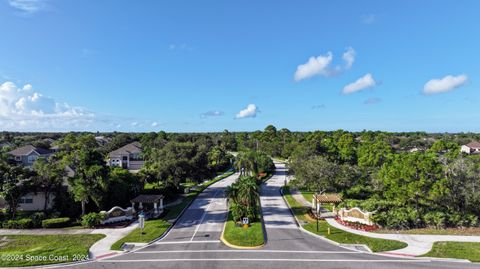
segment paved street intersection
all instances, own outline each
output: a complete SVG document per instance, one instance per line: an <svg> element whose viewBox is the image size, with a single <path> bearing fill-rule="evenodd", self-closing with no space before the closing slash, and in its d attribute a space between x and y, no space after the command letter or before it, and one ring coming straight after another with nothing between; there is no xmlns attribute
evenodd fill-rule
<svg viewBox="0 0 480 269"><path fill-rule="evenodd" d="M275 174L267 183L262 186L261 201L267 238L266 246L259 250L239 250L229 248L219 241L227 213L227 208L224 193L225 187L231 184L238 175L233 175L207 188L192 204L184 213L176 224L164 238L150 245L132 252L92 262L67 266L63 268L167 268L193 268L197 269L228 268L257 268L261 269L298 268L430 268L480 268L480 265L452 262L442 262L425 259L419 259L385 256L360 252L340 247L302 232L298 228L294 219L280 194L280 189L284 183L285 167L281 164L277 164L277 170Z"/></svg>

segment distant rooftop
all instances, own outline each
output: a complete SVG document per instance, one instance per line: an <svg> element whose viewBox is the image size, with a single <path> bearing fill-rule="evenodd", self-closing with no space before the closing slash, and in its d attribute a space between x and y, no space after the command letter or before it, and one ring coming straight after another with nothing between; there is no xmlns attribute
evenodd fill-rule
<svg viewBox="0 0 480 269"><path fill-rule="evenodd" d="M474 149L480 149L480 142L476 141L473 141L465 145L468 147Z"/></svg>
<svg viewBox="0 0 480 269"><path fill-rule="evenodd" d="M109 156L112 157L116 157L124 155L134 154L138 154L142 153L142 148L140 143L136 141L136 142L131 143L124 146L120 148L109 153Z"/></svg>
<svg viewBox="0 0 480 269"><path fill-rule="evenodd" d="M49 150L33 146L34 145L26 145L13 150L8 153L15 156L24 156L28 155L32 152L36 152L40 155L46 155L51 153L51 151Z"/></svg>

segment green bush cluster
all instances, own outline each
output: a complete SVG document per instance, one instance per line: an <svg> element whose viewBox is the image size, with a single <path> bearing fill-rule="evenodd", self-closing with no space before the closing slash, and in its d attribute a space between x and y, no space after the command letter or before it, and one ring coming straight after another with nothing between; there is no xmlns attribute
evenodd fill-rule
<svg viewBox="0 0 480 269"><path fill-rule="evenodd" d="M32 219L26 218L21 218L23 219L13 220L8 220L3 222L2 226L3 228L12 229L24 229L33 228L33 223Z"/></svg>
<svg viewBox="0 0 480 269"><path fill-rule="evenodd" d="M42 221L42 227L45 228L60 228L67 227L69 226L71 221L70 218L66 217L64 218L56 218L46 219Z"/></svg>
<svg viewBox="0 0 480 269"><path fill-rule="evenodd" d="M377 200L372 198L367 200L346 200L339 206L348 208L357 207L367 211L374 211L374 215L372 217L372 221L383 227L390 229L396 229L423 228L428 227L430 228L441 229L449 227L478 227L480 223L478 217L473 214L461 214L454 212L432 210L428 211L424 209L417 209L394 202L382 200Z"/></svg>
<svg viewBox="0 0 480 269"><path fill-rule="evenodd" d="M92 212L92 213L87 214L82 217L81 223L83 227L92 228L93 228L101 224L101 221L105 219L105 215L104 214Z"/></svg>

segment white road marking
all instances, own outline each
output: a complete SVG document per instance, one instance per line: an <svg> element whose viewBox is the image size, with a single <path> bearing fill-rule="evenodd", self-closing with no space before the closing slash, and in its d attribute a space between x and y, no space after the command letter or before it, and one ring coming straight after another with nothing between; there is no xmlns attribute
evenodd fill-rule
<svg viewBox="0 0 480 269"><path fill-rule="evenodd" d="M350 259L274 259L262 258L258 259L238 258L200 258L198 259L149 259L127 260L100 260L97 262L110 263L118 263L153 262L186 262L190 261L194 262L203 261L235 261L233 262L242 261L251 261L256 262L260 261L287 262L348 262L371 263L430 263L432 260L372 260Z"/></svg>
<svg viewBox="0 0 480 269"><path fill-rule="evenodd" d="M282 250L167 250L163 251L138 251L133 253L149 254L172 253L294 253L315 254L358 254L357 252L351 251L302 251Z"/></svg>
<svg viewBox="0 0 480 269"><path fill-rule="evenodd" d="M199 229L203 222L210 208L214 203L213 202L221 191L219 190L217 190L214 195L211 202L209 204L207 208L206 208L204 213L191 238L190 241L193 241L194 238Z"/></svg>
<svg viewBox="0 0 480 269"><path fill-rule="evenodd" d="M199 243L220 243L220 240L205 240L201 241L162 241L157 242L154 244L182 244Z"/></svg>

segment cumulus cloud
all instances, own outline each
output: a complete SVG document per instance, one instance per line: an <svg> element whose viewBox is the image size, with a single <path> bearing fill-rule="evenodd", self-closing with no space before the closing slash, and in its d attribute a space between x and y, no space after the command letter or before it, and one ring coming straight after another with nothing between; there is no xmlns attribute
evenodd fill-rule
<svg viewBox="0 0 480 269"><path fill-rule="evenodd" d="M298 81L309 78L314 76L321 75L325 76L329 74L329 70L328 68L333 59L333 56L331 52L328 52L327 54L316 57L310 57L307 62L298 66L296 71L294 75L294 81Z"/></svg>
<svg viewBox="0 0 480 269"><path fill-rule="evenodd" d="M374 79L372 75L369 73L364 76L356 80L356 81L345 86L342 91L343 94L349 94L357 92L366 89L371 88L377 85L377 83Z"/></svg>
<svg viewBox="0 0 480 269"><path fill-rule="evenodd" d="M153 127L156 127L160 125L158 122L154 122L150 125Z"/></svg>
<svg viewBox="0 0 480 269"><path fill-rule="evenodd" d="M369 98L363 102L365 103L363 104L370 105L376 104L382 102L382 99L374 97L370 98Z"/></svg>
<svg viewBox="0 0 480 269"><path fill-rule="evenodd" d="M356 54L353 48L350 47L343 53L342 58L345 63L343 67L339 66L332 67L333 55L331 52L327 52L326 54L315 57L314 56L310 57L306 63L298 65L296 71L294 75L294 80L299 81L310 78L316 76L333 76L338 74L346 70L351 68L355 60Z"/></svg>
<svg viewBox="0 0 480 269"><path fill-rule="evenodd" d="M12 7L22 12L27 13L35 13L45 8L46 6L46 1L44 0L8 0L8 4Z"/></svg>
<svg viewBox="0 0 480 269"><path fill-rule="evenodd" d="M351 47L348 47L346 51L343 53L342 57L345 62L345 69L350 69L352 66L355 60L356 54L355 50Z"/></svg>
<svg viewBox="0 0 480 269"><path fill-rule="evenodd" d="M427 82L424 86L423 93L428 95L442 93L451 91L463 85L468 81L468 77L466 75L462 74L457 76L448 75L440 79L432 79Z"/></svg>
<svg viewBox="0 0 480 269"><path fill-rule="evenodd" d="M0 128L6 129L10 129L22 126L31 130L35 129L54 128L58 128L58 126L63 126L73 128L87 125L93 122L95 115L83 108L70 106L66 103L62 103L56 102L53 98L44 96L40 93L33 91L32 85L27 84L22 87L18 87L14 82L5 82L0 85Z"/></svg>
<svg viewBox="0 0 480 269"><path fill-rule="evenodd" d="M259 111L258 107L254 104L249 104L246 108L242 110L238 113L237 112L236 118L238 119L251 117L252 118L256 117L256 116Z"/></svg>
<svg viewBox="0 0 480 269"><path fill-rule="evenodd" d="M224 112L223 111L213 110L212 111L208 111L203 113L200 115L202 118L213 117L223 116L224 114Z"/></svg>

